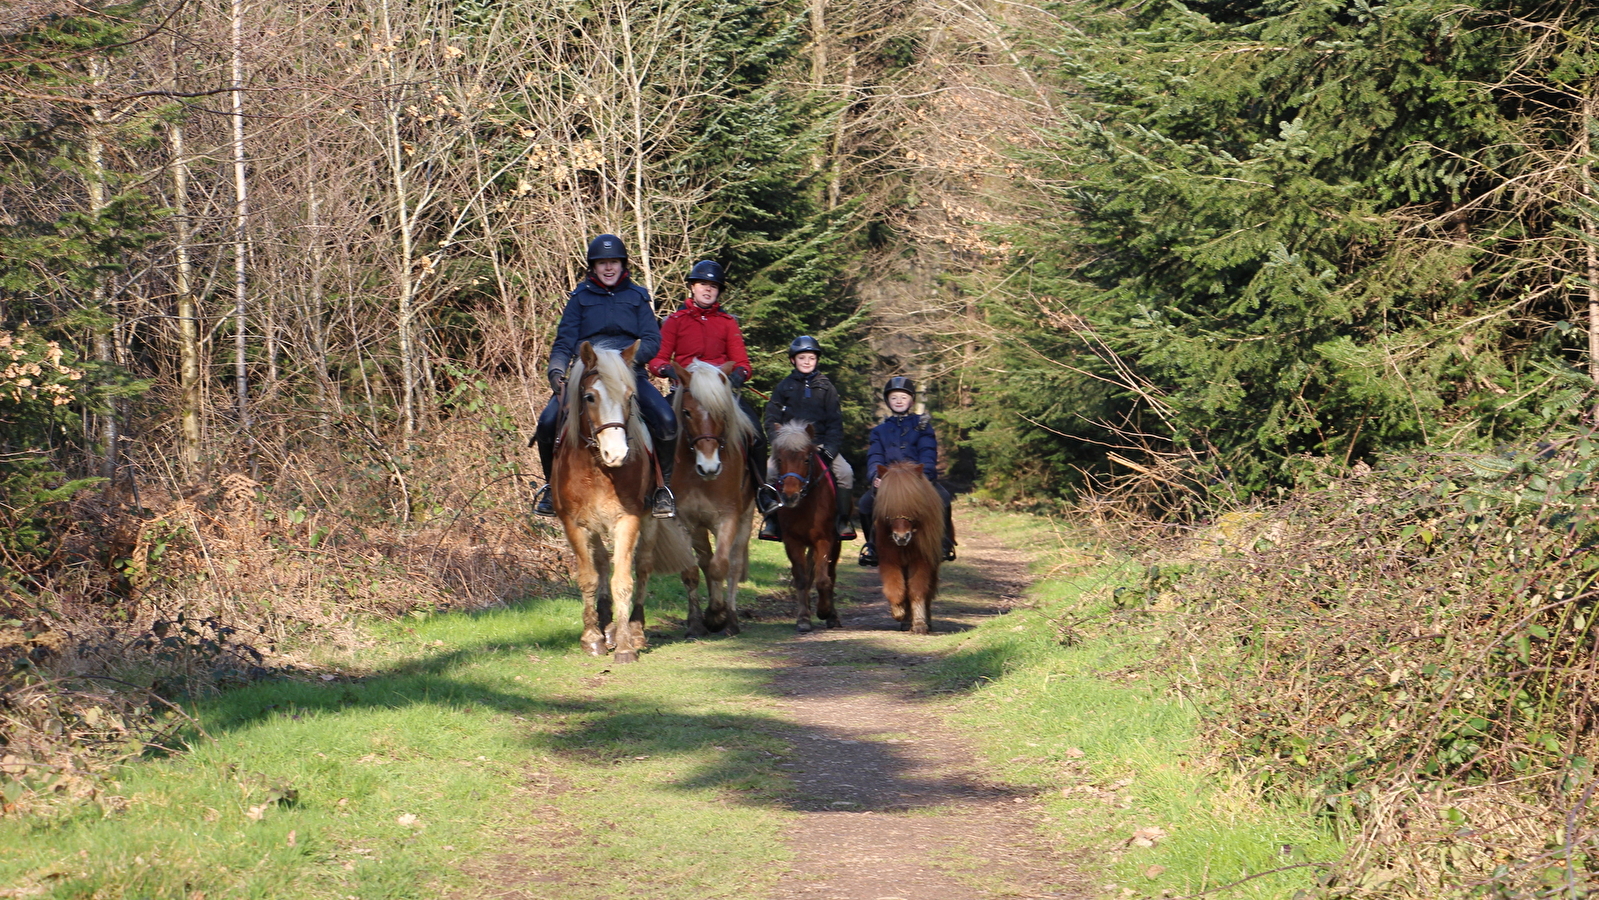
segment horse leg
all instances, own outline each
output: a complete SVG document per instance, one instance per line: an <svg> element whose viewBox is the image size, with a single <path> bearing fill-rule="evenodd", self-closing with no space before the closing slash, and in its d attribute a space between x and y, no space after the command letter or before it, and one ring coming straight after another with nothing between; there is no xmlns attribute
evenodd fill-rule
<svg viewBox="0 0 1599 900"><path fill-rule="evenodd" d="M740 514L729 518L723 525L722 532L718 538L718 547L727 547L726 593L725 606L726 618L726 632L730 637L740 633L740 628L737 604L738 588L748 569L748 548L753 517L753 505L746 503Z"/></svg>
<svg viewBox="0 0 1599 900"><path fill-rule="evenodd" d="M893 552L886 548L880 563L879 569L883 592L888 602L892 617L905 628L909 622L909 611L907 605L907 586L904 568Z"/></svg>
<svg viewBox="0 0 1599 900"><path fill-rule="evenodd" d="M912 633L926 635L930 630L930 604L934 583L930 577L934 561L926 559L912 559L906 581L911 617L909 629Z"/></svg>
<svg viewBox="0 0 1599 900"><path fill-rule="evenodd" d="M686 591L689 612L686 635L690 637L705 637L717 629L708 626L702 614L698 592L700 581L700 569L706 566L710 551L707 532L703 529L695 527L693 531L693 546L698 564L682 571L681 579ZM708 582L706 586L708 601L713 599L716 587L714 582Z"/></svg>
<svg viewBox="0 0 1599 900"><path fill-rule="evenodd" d="M584 650L593 656L602 656L605 652L604 624L601 619L600 600L600 589L601 583L599 564L590 535L573 528L568 530L568 541L573 550L577 569L577 579L584 603L583 618L584 626L580 641ZM608 617L608 604L604 611Z"/></svg>
<svg viewBox="0 0 1599 900"><path fill-rule="evenodd" d="M796 625L798 633L809 633L812 629L810 603L810 591L812 576L810 560L808 558L811 549L794 541L785 541L785 549L789 558L794 585L794 598L796 606Z"/></svg>
<svg viewBox="0 0 1599 900"><path fill-rule="evenodd" d="M736 597L737 578L731 560L732 543L729 525L735 525L738 517L726 517L718 526L714 553L703 559L707 583L708 601L706 627L714 632L726 629L730 636L738 633L735 611L736 607L730 610L729 593ZM727 588L730 580L732 589Z"/></svg>
<svg viewBox="0 0 1599 900"><path fill-rule="evenodd" d="M814 562L816 571L815 582L818 596L817 607L817 617L825 621L827 628L839 628L842 624L834 604L834 591L836 580L836 565L841 544L835 537L827 536L819 543L814 552Z"/></svg>
<svg viewBox="0 0 1599 900"><path fill-rule="evenodd" d="M634 613L635 563L642 526L641 517L634 515L624 515L618 519L613 527L614 553L610 582L614 620L615 650L612 661L618 664L631 663L637 660L638 643L635 633Z"/></svg>

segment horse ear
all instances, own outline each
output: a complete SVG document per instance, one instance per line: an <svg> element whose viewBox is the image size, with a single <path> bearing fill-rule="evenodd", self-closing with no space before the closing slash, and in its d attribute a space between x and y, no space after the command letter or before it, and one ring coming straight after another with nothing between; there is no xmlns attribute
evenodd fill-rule
<svg viewBox="0 0 1599 900"><path fill-rule="evenodd" d="M807 423L805 427L805 432L808 438L814 441L815 435L815 426L811 423Z"/></svg>
<svg viewBox="0 0 1599 900"><path fill-rule="evenodd" d="M592 343L588 341L583 341L579 348L579 357L586 370L592 371L596 367L597 358Z"/></svg>
<svg viewBox="0 0 1599 900"><path fill-rule="evenodd" d="M736 361L729 360L718 367L722 374L730 376L737 366Z"/></svg>
<svg viewBox="0 0 1599 900"><path fill-rule="evenodd" d="M630 367L632 366L634 359L641 342L636 340L626 349L622 353L623 362Z"/></svg>
<svg viewBox="0 0 1599 900"><path fill-rule="evenodd" d="M691 377L689 371L674 361L672 364L672 370L677 380L681 383L685 385L689 384Z"/></svg>
<svg viewBox="0 0 1599 900"><path fill-rule="evenodd" d="M880 463L876 466L875 478L882 478L888 470L888 466L884 464Z"/></svg>

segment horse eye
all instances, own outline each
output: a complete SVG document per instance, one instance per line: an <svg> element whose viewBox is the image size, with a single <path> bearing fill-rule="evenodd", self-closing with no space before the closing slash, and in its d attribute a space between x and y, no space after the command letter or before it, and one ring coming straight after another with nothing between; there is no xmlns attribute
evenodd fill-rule
<svg viewBox="0 0 1599 900"><path fill-rule="evenodd" d="M585 402L592 403L596 401L596 396L593 392L589 392L584 394L584 398Z"/></svg>

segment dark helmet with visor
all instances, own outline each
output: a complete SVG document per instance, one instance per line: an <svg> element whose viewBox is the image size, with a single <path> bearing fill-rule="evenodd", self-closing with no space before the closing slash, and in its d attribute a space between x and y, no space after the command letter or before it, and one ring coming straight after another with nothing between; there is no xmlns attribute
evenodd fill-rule
<svg viewBox="0 0 1599 900"><path fill-rule="evenodd" d="M794 339L789 346L788 353L790 359L802 352L810 352L816 354L819 358L822 354L821 344L813 337L808 335L803 335Z"/></svg>
<svg viewBox="0 0 1599 900"><path fill-rule="evenodd" d="M620 238L611 234L601 234L591 240L588 246L586 261L591 265L598 260L613 259L627 260L628 256L625 246Z"/></svg>
<svg viewBox="0 0 1599 900"><path fill-rule="evenodd" d="M724 271L722 265L713 260L701 260L694 265L685 280L689 283L697 282L706 282L715 284L720 288L725 288Z"/></svg>
<svg viewBox="0 0 1599 900"><path fill-rule="evenodd" d="M889 393L898 391L908 393L914 399L916 392L916 386L912 380L903 376L894 376L889 379L885 385L882 392L883 400L887 402Z"/></svg>

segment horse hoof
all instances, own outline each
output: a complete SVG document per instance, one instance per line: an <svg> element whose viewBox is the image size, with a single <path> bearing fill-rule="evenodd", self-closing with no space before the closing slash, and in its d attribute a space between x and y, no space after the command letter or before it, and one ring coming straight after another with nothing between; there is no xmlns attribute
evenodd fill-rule
<svg viewBox="0 0 1599 900"><path fill-rule="evenodd" d="M914 634L925 635L930 633L930 629L928 625L924 623L918 623L911 626L909 630Z"/></svg>
<svg viewBox="0 0 1599 900"><path fill-rule="evenodd" d="M704 626L709 633L721 632L727 625L727 617L724 610L719 612L713 611L707 611L704 621Z"/></svg>
<svg viewBox="0 0 1599 900"><path fill-rule="evenodd" d="M814 629L809 619L802 619L797 622L796 626L798 633L804 634L809 633Z"/></svg>
<svg viewBox="0 0 1599 900"><path fill-rule="evenodd" d="M729 620L726 626L726 634L730 637L740 634L741 630L735 617Z"/></svg>
<svg viewBox="0 0 1599 900"><path fill-rule="evenodd" d="M638 662L638 654L633 651L620 651L614 654L613 663L618 664L626 664Z"/></svg>
<svg viewBox="0 0 1599 900"><path fill-rule="evenodd" d="M689 626L686 631L687 638L701 638L706 637L713 633L711 629L702 624L696 623Z"/></svg>
<svg viewBox="0 0 1599 900"><path fill-rule="evenodd" d="M842 627L841 619L837 616L833 616L826 620L826 626L830 629Z"/></svg>
<svg viewBox="0 0 1599 900"><path fill-rule="evenodd" d="M605 656L607 652L605 641L596 640L583 642L583 648L590 656L599 657Z"/></svg>

